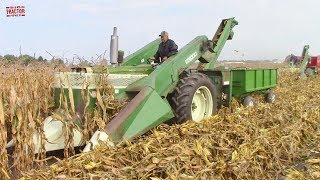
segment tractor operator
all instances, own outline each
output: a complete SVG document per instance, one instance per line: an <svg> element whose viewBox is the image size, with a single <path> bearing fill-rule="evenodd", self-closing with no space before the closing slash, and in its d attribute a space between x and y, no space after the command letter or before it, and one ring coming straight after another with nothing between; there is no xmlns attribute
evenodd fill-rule
<svg viewBox="0 0 320 180"><path fill-rule="evenodd" d="M159 36L161 37L161 41L162 41L159 45L158 49L156 53L153 57L150 58L150 60L154 60L155 63L159 63L163 62L169 58L171 56L177 53L178 51L178 47L173 40L169 39L169 35L168 32L164 31L162 31Z"/></svg>

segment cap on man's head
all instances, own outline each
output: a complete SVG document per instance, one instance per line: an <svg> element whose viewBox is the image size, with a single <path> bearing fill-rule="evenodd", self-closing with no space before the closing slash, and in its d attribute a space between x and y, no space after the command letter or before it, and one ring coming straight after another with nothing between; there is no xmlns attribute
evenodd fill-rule
<svg viewBox="0 0 320 180"><path fill-rule="evenodd" d="M169 35L168 32L164 31L162 31L159 36L168 36Z"/></svg>

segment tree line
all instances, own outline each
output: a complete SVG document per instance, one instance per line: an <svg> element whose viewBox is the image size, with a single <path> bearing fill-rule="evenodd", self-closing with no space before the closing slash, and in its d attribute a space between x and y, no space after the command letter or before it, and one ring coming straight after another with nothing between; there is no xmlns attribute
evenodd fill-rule
<svg viewBox="0 0 320 180"><path fill-rule="evenodd" d="M2 56L0 54L0 62L7 63L16 63L18 62L27 65L34 62L39 62L46 63L54 61L63 64L64 62L64 61L60 59L48 60L42 57L43 56L36 57L25 54L25 55L16 56L14 55L9 54Z"/></svg>

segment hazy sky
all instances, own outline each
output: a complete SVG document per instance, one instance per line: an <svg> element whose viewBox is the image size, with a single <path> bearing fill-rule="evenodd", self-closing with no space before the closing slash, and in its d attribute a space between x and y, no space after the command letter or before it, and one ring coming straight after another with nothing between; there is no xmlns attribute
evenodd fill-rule
<svg viewBox="0 0 320 180"><path fill-rule="evenodd" d="M19 46L22 45L22 54L34 54L49 57L45 50L57 56L64 56L71 59L75 54L83 56L87 59L96 58L96 54L102 54L105 50L109 50L109 42L113 27L117 25L120 38L120 49L124 50L126 55L133 52L149 42L155 39L162 30L168 31L171 39L175 40L180 48L198 35L207 35L211 40L222 18L236 17L240 24L234 28L235 34L234 39L227 43L219 59L269 59L282 58L291 53L300 54L304 45L309 43L311 54L315 55L320 54L320 0L314 0L191 0L79 0L75 1L67 0L1 0L0 5L0 54L19 54ZM6 17L6 6L26 5L26 17Z"/></svg>

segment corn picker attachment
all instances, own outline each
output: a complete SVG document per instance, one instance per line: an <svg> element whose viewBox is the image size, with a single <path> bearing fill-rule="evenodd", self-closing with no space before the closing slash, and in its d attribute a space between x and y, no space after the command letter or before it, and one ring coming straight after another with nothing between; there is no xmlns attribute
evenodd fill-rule
<svg viewBox="0 0 320 180"><path fill-rule="evenodd" d="M318 74L320 66L320 56L310 56L309 53L309 45L305 45L303 48L302 54L300 58L299 57L300 61L299 63L300 65L300 75L299 77L303 78L307 77L311 75Z"/></svg>
<svg viewBox="0 0 320 180"><path fill-rule="evenodd" d="M250 94L255 93L265 93L267 102L275 102L275 94L270 90L277 85L277 69L241 69L215 68L215 64L227 40L231 40L233 36L233 28L239 23L233 18L223 20L213 38L209 39L205 36L198 36L186 45L175 55L155 67L150 64L148 59L154 55L160 43L160 39L155 40L128 57L118 66L109 67L107 78L114 88L116 98L128 101L124 108L104 128L96 131L87 144L84 151L89 151L101 142L104 142L111 146L136 137L145 133L164 122L175 123L182 123L188 120L192 120L198 122L217 113L220 107L229 105L233 97L244 102L244 106L252 106L254 101ZM56 76L59 78L56 90L56 101L61 104L58 94L62 91L68 92L69 96L68 103L75 105L74 111L82 113L84 108L93 109L97 100L96 85L97 76L101 76L101 70L93 68L93 73L81 73L77 72L69 73L61 73ZM46 119L45 130L47 142L45 147L47 151L62 149L65 144L61 128L63 123L53 116ZM90 101L86 104L80 100L83 81L87 82L86 91L90 92ZM81 131L74 130L74 138L75 146L85 145ZM40 144L40 138L35 133L33 143Z"/></svg>
<svg viewBox="0 0 320 180"><path fill-rule="evenodd" d="M311 59L309 53L309 45L305 45L303 48L301 59L300 66L300 77L303 78L308 77L306 76L310 74L308 73L311 73L309 69L307 71L307 66L309 63Z"/></svg>

